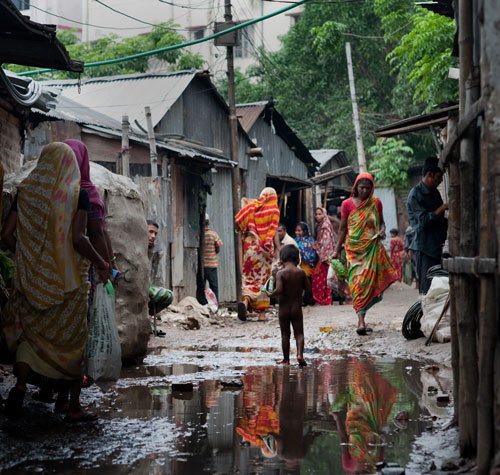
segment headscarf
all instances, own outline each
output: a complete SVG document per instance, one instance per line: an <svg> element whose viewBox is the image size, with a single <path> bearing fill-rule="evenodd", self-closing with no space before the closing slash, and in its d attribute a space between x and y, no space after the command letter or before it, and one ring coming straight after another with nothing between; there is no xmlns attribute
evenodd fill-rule
<svg viewBox="0 0 500 475"><path fill-rule="evenodd" d="M267 254L272 255L274 250L273 241L275 235L278 227L280 215L279 209L277 203L277 192L272 187L265 187L261 193L258 199L242 208L235 217L236 222L242 232L248 232L255 235L258 239L259 245Z"/></svg>
<svg viewBox="0 0 500 475"><path fill-rule="evenodd" d="M335 246L334 230L327 213L327 210L324 208L320 208L323 213L323 219L318 225L316 243L317 241L317 252L321 261L324 261L331 257L334 252Z"/></svg>
<svg viewBox="0 0 500 475"><path fill-rule="evenodd" d="M73 218L77 209L80 186L80 173L76 158L70 147L60 142L54 142L45 146L35 168L18 187L18 196L17 245L15 257L16 268L15 275L15 284L17 288L35 308L42 310L64 302L64 294L81 286L81 278L78 271L79 258L73 248L71 230Z"/></svg>
<svg viewBox="0 0 500 475"><path fill-rule="evenodd" d="M296 242L297 242L299 249L301 260L306 264L313 267L317 264L318 256L314 247L315 242L313 237L310 234L310 230L308 224L305 222L300 222L299 225L303 230L305 229L303 237L295 237Z"/></svg>
<svg viewBox="0 0 500 475"><path fill-rule="evenodd" d="M371 192L367 200L373 197L375 185L373 176L369 173L367 172L363 172L358 175L353 186L350 196L351 198L354 197L354 194L356 190L358 184L360 180L364 179L370 181L371 185L372 185Z"/></svg>
<svg viewBox="0 0 500 475"><path fill-rule="evenodd" d="M73 139L69 139L64 141L73 151L76 157L80 170L81 178L81 182L80 186L88 193L90 203L93 205L95 210L99 210L102 217L103 225L105 221L105 206L96 187L92 182L90 178L90 166L87 146L81 141Z"/></svg>

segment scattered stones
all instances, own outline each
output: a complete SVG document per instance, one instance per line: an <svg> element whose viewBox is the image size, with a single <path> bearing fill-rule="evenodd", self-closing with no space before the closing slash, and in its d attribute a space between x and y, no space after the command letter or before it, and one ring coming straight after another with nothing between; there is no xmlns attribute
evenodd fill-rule
<svg viewBox="0 0 500 475"><path fill-rule="evenodd" d="M429 386L427 389L428 394L437 394L438 392L438 388L434 386Z"/></svg>
<svg viewBox="0 0 500 475"><path fill-rule="evenodd" d="M434 461L432 461L430 466L429 469L431 471L435 471L437 469L436 465Z"/></svg>
<svg viewBox="0 0 500 475"><path fill-rule="evenodd" d="M440 368L436 365L426 365L424 368L425 371L433 373L434 372L438 372Z"/></svg>

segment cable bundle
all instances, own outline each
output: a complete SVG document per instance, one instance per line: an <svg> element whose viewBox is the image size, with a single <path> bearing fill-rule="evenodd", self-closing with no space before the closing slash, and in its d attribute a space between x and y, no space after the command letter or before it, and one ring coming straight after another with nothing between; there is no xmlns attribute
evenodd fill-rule
<svg viewBox="0 0 500 475"><path fill-rule="evenodd" d="M419 299L418 301L413 304L407 312L404 318L402 328L402 333L405 339L416 339L424 336L424 335L420 328L421 328L420 321L422 317L423 313L421 303Z"/></svg>

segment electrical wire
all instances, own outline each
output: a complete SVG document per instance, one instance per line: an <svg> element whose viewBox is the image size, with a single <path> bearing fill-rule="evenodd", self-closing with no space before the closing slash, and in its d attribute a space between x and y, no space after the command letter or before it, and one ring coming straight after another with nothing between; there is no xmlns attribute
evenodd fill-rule
<svg viewBox="0 0 500 475"><path fill-rule="evenodd" d="M182 5L165 0L157 0L161 3L163 3L174 7L186 9L195 10L209 10L217 8L215 7L206 7L190 6ZM200 5L206 2L201 2L199 5Z"/></svg>
<svg viewBox="0 0 500 475"><path fill-rule="evenodd" d="M183 48L208 41L214 39L245 27L265 20L297 7L306 3L311 0L300 0L294 4L261 17L256 18L235 26L203 38L165 47L120 58L100 61L86 64L85 68L118 63L153 55L165 52ZM49 72L57 71L57 69L52 68L43 69L23 72L17 74L21 76L31 75ZM100 0L95 0L101 3Z"/></svg>
<svg viewBox="0 0 500 475"><path fill-rule="evenodd" d="M34 5L30 5L30 9L31 8L38 10L51 16L59 18L78 24L85 26L90 26L96 28L108 29L121 30L130 30L145 29L150 27L117 27L101 26L93 24L82 22L65 17L45 10Z"/></svg>

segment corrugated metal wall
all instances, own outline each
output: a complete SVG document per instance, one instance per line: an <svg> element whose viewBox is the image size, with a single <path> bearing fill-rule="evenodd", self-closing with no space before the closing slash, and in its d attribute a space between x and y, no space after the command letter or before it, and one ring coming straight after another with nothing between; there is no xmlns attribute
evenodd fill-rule
<svg viewBox="0 0 500 475"><path fill-rule="evenodd" d="M274 175L287 175L302 179L308 178L306 165L300 160L279 135L273 133L271 126L265 122L262 118L258 118L249 133L250 138L257 138L257 146L263 148L264 158L267 164L267 173Z"/></svg>
<svg viewBox="0 0 500 475"><path fill-rule="evenodd" d="M218 233L223 242L218 258L219 262L218 274L219 288L219 297L222 302L236 301L236 291L234 271L234 261L235 257L234 248L234 232L232 210L232 183L231 174L232 172L230 168L217 168L217 173L212 174L213 183L212 194L208 196L207 211L209 215L211 228Z"/></svg>

